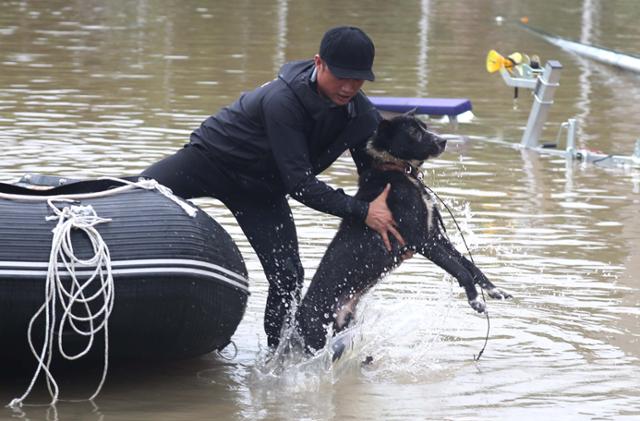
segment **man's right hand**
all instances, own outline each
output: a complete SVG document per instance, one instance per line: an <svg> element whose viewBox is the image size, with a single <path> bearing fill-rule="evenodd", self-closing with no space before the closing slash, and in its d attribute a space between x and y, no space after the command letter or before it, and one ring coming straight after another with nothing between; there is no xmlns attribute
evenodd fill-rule
<svg viewBox="0 0 640 421"><path fill-rule="evenodd" d="M389 237L390 232L400 244L400 246L405 246L405 241L397 230L397 225L390 210L389 209L386 202L391 187L388 183L382 193L371 202L370 201L368 212L365 221L366 225L381 235L385 246L390 253L392 249Z"/></svg>

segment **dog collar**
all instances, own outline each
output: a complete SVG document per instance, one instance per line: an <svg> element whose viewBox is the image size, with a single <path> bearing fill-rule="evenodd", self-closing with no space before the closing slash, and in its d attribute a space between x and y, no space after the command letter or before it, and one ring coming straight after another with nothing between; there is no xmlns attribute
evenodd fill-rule
<svg viewBox="0 0 640 421"><path fill-rule="evenodd" d="M408 163L407 164L405 168L405 173L409 175L417 180L421 182L423 182L424 177L424 173L418 168Z"/></svg>
<svg viewBox="0 0 640 421"><path fill-rule="evenodd" d="M383 171L397 171L402 172L421 182L422 182L424 178L424 174L419 168L408 163L403 164L395 162L382 162L375 165L375 167Z"/></svg>

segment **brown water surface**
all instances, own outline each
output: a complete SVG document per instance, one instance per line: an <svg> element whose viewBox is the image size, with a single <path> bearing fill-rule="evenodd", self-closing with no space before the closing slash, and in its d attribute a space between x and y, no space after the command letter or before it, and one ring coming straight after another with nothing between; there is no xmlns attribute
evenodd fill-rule
<svg viewBox="0 0 640 421"><path fill-rule="evenodd" d="M508 147L491 141L519 142L531 105L531 93L521 90L517 103L498 75L485 73L484 58L491 47L507 54L517 50L563 63L561 82L544 133L545 140L554 141L560 124L570 118L578 119L578 147L630 155L640 134L640 76L575 56L545 42L514 24L522 16L528 16L531 25L562 36L637 54L640 43L640 6L636 0L496 1L428 0L417 1L299 2L276 0L221 2L156 0L0 1L0 181L14 181L27 171L78 177L132 175L180 147L201 121L241 93L273 78L283 61L312 57L326 28L347 22L363 27L376 42L376 82L364 85L370 95L464 97L472 99L475 118L454 128L436 119L429 124L464 140L451 142L445 154L427 166L427 181L454 211L477 262L492 280L514 293L513 301L489 303L492 330L487 349L479 363L472 362L485 340L486 320L472 313L455 281L421 257L413 258L385 280L361 306L357 347L338 367L314 360L273 374L264 363L262 321L266 284L258 261L229 213L214 199L200 202L235 238L249 266L252 292L247 313L233 339L240 351L231 361L211 354L196 360L140 369L114 368L96 404L61 402L54 408L27 406L16 412L0 407L0 418L110 420L297 419L637 419L640 415L640 224L635 223L640 207L640 172L636 169L588 165ZM299 230L302 260L309 280L339 221L292 202ZM356 180L350 158L344 157L321 177L353 194ZM21 394L29 379L1 376L0 403ZM78 385L63 389L63 399L89 396L100 376L87 373ZM461 248L463 243L450 218L446 218L450 235ZM375 356L373 364L362 368L359 363L367 355ZM47 394L40 391L30 401L46 402Z"/></svg>

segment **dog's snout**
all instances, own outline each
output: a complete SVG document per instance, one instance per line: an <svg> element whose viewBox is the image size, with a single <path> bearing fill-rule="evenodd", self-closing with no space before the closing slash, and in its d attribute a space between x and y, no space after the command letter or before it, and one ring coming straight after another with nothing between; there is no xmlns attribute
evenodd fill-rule
<svg viewBox="0 0 640 421"><path fill-rule="evenodd" d="M445 150L447 142L447 139L444 137L430 131L429 136L430 134L430 139L432 143L438 151L438 153L442 153Z"/></svg>

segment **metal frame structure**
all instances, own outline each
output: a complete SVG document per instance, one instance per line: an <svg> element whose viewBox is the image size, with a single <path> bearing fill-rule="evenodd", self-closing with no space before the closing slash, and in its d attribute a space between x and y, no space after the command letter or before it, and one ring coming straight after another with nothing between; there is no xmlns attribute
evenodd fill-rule
<svg viewBox="0 0 640 421"><path fill-rule="evenodd" d="M531 149L541 153L549 154L587 162L640 167L640 138L636 141L634 153L628 156L608 154L581 149L576 149L575 140L577 125L576 119L569 119L561 125L558 134L558 141L562 130L566 128L566 141L565 150L556 149L556 144L541 146L539 140L550 109L554 102L553 98L558 87L562 66L560 62L553 60L549 60L543 69L535 69L527 64L520 64L521 77L514 76L513 73L503 67L500 68L500 73L504 81L508 86L533 90L533 104L528 119L527 125L519 146L526 149Z"/></svg>

